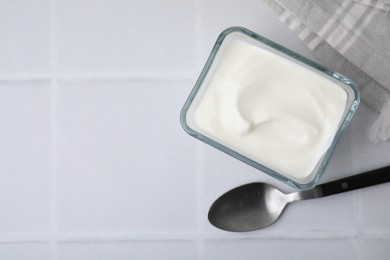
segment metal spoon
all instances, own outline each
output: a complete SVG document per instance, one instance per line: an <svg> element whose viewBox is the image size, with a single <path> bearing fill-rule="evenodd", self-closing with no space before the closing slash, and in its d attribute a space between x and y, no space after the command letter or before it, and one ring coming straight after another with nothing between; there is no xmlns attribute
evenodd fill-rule
<svg viewBox="0 0 390 260"><path fill-rule="evenodd" d="M322 184L310 189L287 194L283 193L271 185L264 183L251 183L236 188L226 193L217 199L211 207L208 216L210 222L216 227L227 231L240 232L251 231L263 228L268 226L275 222L279 217L288 203L296 201L323 197L367 187L383 183L390 181L390 166L388 166L331 182Z"/></svg>

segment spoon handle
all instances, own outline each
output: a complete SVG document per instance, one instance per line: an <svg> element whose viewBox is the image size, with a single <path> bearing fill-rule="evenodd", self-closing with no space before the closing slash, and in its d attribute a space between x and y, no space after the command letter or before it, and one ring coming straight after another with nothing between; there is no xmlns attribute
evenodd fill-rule
<svg viewBox="0 0 390 260"><path fill-rule="evenodd" d="M380 168L345 178L322 184L316 187L320 192L323 197L332 195L340 193L354 190L371 186L388 182L390 182L390 166Z"/></svg>

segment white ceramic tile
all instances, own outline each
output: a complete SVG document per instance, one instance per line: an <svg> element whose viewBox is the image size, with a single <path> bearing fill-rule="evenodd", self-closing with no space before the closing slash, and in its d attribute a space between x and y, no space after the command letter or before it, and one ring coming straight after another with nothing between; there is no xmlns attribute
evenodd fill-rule
<svg viewBox="0 0 390 260"><path fill-rule="evenodd" d="M88 0L59 0L58 5L58 20L59 68L60 72L73 73L141 73L165 72L175 70L178 75L180 70L191 70L194 60L194 6L193 1L179 1L171 0L162 2L157 0L142 2L116 0L108 2L99 0L92 3Z"/></svg>
<svg viewBox="0 0 390 260"><path fill-rule="evenodd" d="M344 151L346 161L347 160L351 160L353 171L356 173L361 172L385 166L390 164L390 141L375 145L369 141L369 133L371 128L379 114L370 109L363 103L361 103L354 117L351 122L349 129L351 136L351 145L350 149Z"/></svg>
<svg viewBox="0 0 390 260"><path fill-rule="evenodd" d="M0 243L0 259L24 260L46 260L50 259L50 251L49 244L43 243L21 242L23 243Z"/></svg>
<svg viewBox="0 0 390 260"><path fill-rule="evenodd" d="M378 240L361 240L357 241L357 245L358 259L363 259L361 260L368 259L385 260L389 259L390 253L390 239L382 239Z"/></svg>
<svg viewBox="0 0 390 260"><path fill-rule="evenodd" d="M25 0L14 0L12 1L2 1L0 11L0 76L23 73L38 73L47 72L50 66L49 49L50 40L49 19L49 1L45 0L36 2Z"/></svg>
<svg viewBox="0 0 390 260"><path fill-rule="evenodd" d="M205 60L219 34L226 28L234 26L243 26L257 33L296 51L308 57L313 59L314 57L308 49L290 29L278 19L274 12L262 1L253 0L245 1L245 4L232 0L222 1L224 0L202 0L202 17L199 22L202 28L202 60Z"/></svg>
<svg viewBox="0 0 390 260"><path fill-rule="evenodd" d="M194 230L196 213L195 142L182 129L179 122L179 113L189 91L189 82L164 83L160 82L120 81L97 82L73 84L60 84L58 106L58 143L59 147L58 172L59 226L61 231L88 231L92 232L107 231L130 232L147 231L152 232Z"/></svg>
<svg viewBox="0 0 390 260"><path fill-rule="evenodd" d="M47 231L49 227L50 175L50 111L49 88L47 82L30 82L10 83L0 82L0 89L0 171L0 237L11 233Z"/></svg>
<svg viewBox="0 0 390 260"><path fill-rule="evenodd" d="M190 241L155 241L140 241L118 242L80 243L63 243L59 245L58 260L66 260L70 259L75 260L114 260L135 259L139 260L146 259L144 260L155 259L167 260L176 259L197 259L195 243Z"/></svg>
<svg viewBox="0 0 390 260"><path fill-rule="evenodd" d="M360 229L362 233L377 234L385 234L390 237L390 206L388 202L388 198L390 197L390 183L386 183L375 187L371 187L366 189L360 190L358 194L359 195L360 209L359 213L361 218L360 221Z"/></svg>
<svg viewBox="0 0 390 260"><path fill-rule="evenodd" d="M338 170L347 165L341 161L349 161L350 167L348 175L352 175L369 170L385 166L390 164L390 142L386 142L379 145L375 145L369 142L368 137L370 128L376 118L376 114L371 111L363 104L359 108L349 128L347 133L350 137L350 142L349 146L342 146L337 147L340 151L336 157ZM357 191L358 199L358 222L360 226L361 232L390 232L390 222L387 217L390 213L390 206L386 203L386 199L390 194L387 183L383 185L369 188ZM338 204L337 212L341 208L342 204ZM337 195L334 200L340 198ZM349 169L344 169L344 171Z"/></svg>
<svg viewBox="0 0 390 260"><path fill-rule="evenodd" d="M277 239L238 239L236 240L206 240L204 247L204 259L223 259L238 260L245 259L249 260L253 259L271 259L276 260L281 259L289 259L293 260L310 259L323 260L332 259L356 259L356 254L353 243L348 240L338 240L294 239L289 240Z"/></svg>

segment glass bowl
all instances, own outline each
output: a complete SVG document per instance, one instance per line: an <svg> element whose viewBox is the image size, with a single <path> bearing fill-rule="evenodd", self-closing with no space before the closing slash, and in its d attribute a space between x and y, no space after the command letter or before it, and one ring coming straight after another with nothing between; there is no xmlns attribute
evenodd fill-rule
<svg viewBox="0 0 390 260"><path fill-rule="evenodd" d="M330 70L317 63L302 56L284 47L242 27L233 27L227 29L220 34L202 71L181 112L180 121L185 131L192 136L249 165L297 189L308 189L315 186L324 172L327 166L332 153L340 137L348 126L351 119L360 102L360 96L358 88L352 80L336 72ZM276 61L284 61L295 64L291 67L297 71L292 70L293 76L304 75L297 73L302 70L317 76L333 85L337 84L336 88L340 87L346 94L346 104L343 111L339 110L339 115L342 115L340 120L334 123L334 130L328 138L327 144L328 146L324 148L324 152L316 158L310 169L305 176L296 176L271 164L265 160L257 158L257 154L248 152L228 142L203 128L196 122L194 114L199 104L213 77L218 77L213 74L218 67L221 59L229 59L232 65L235 69L248 70L248 67L240 68L240 63L241 55L231 56L226 57L226 49L229 44L240 41L243 42L252 48L259 48L264 52L274 55ZM284 77L283 73L278 75L278 71L273 71L263 77ZM298 93L297 97L302 98L300 93ZM233 113L228 115L233 118ZM263 144L258 143L259 147Z"/></svg>

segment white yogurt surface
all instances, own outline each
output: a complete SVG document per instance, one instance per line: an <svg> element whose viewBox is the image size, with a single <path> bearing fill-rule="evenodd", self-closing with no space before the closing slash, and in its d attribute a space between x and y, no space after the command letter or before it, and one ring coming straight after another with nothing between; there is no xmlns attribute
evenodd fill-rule
<svg viewBox="0 0 390 260"><path fill-rule="evenodd" d="M332 81L309 70L285 58L243 40L236 39L227 43L211 77L194 108L194 122L202 133L254 160L290 177L299 178L305 178L311 173L320 159L329 147L333 139L343 115L347 100L347 94L344 89Z"/></svg>

